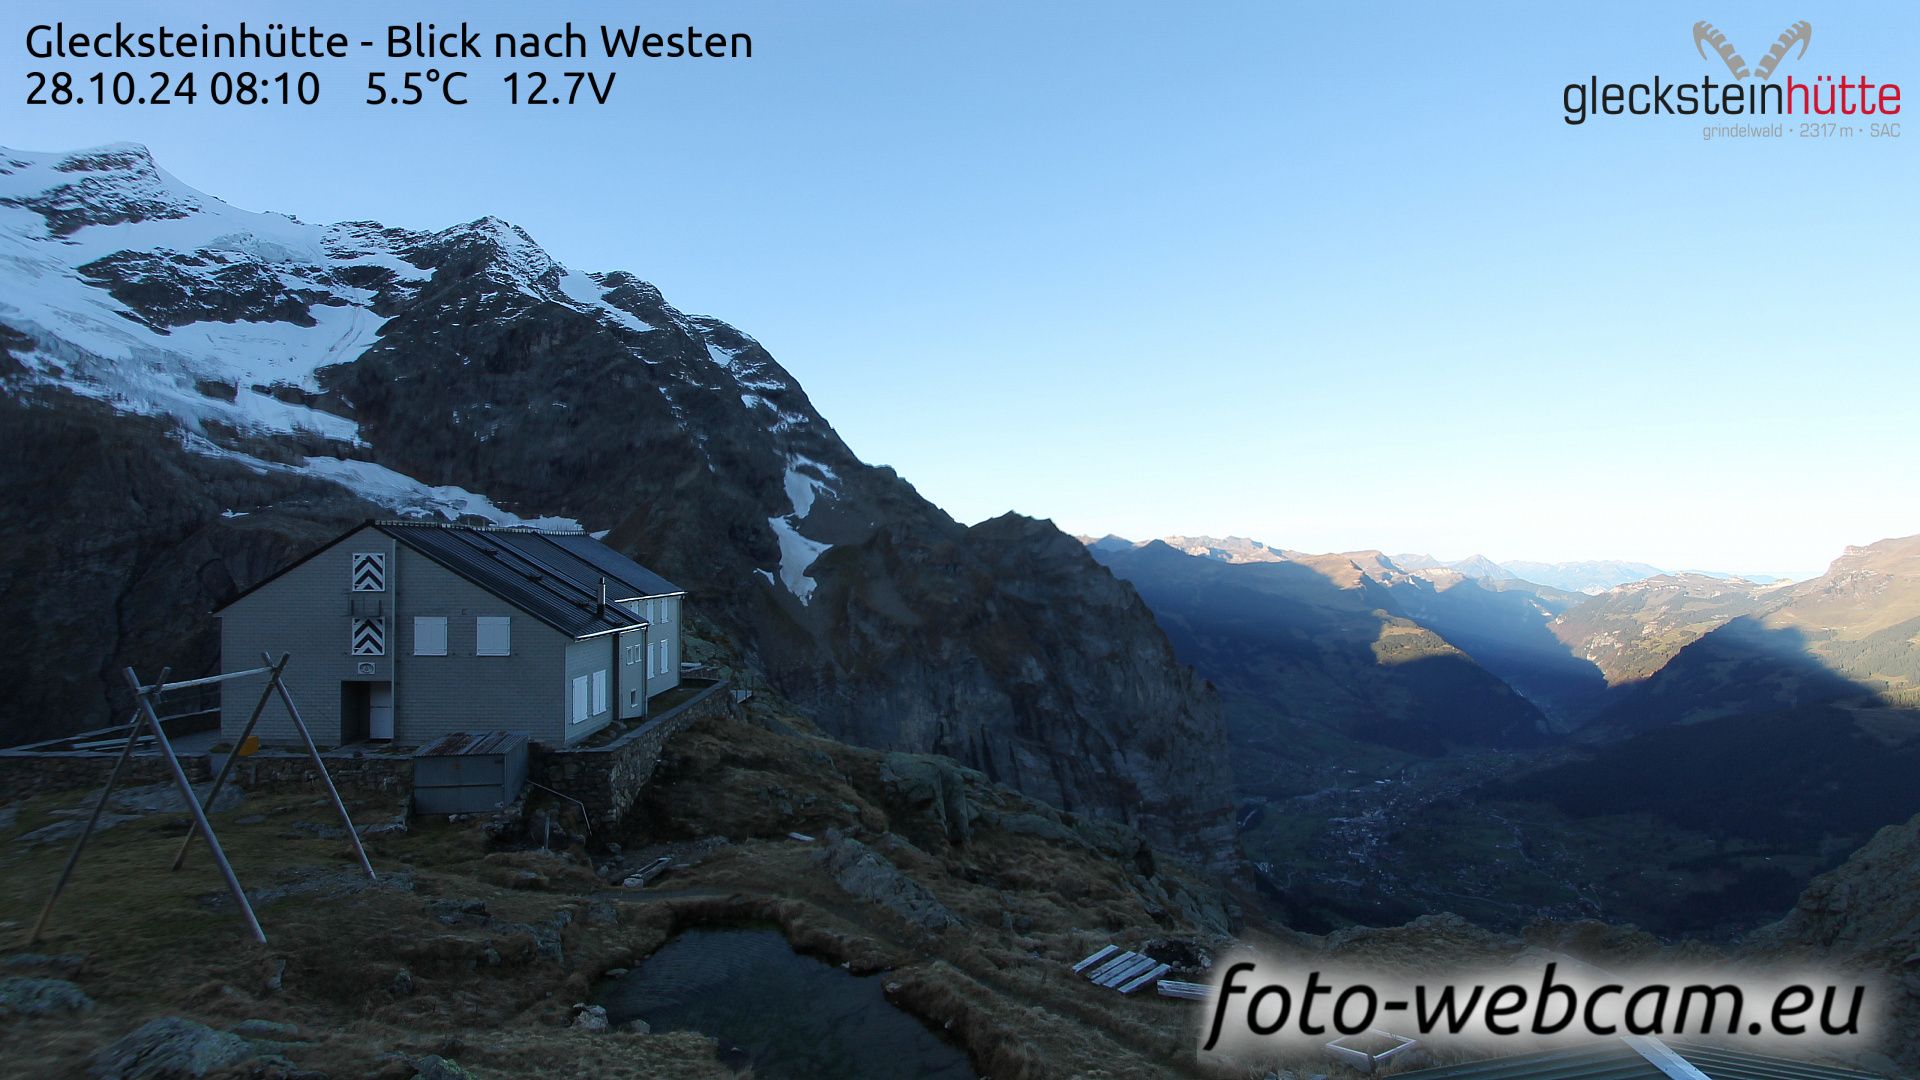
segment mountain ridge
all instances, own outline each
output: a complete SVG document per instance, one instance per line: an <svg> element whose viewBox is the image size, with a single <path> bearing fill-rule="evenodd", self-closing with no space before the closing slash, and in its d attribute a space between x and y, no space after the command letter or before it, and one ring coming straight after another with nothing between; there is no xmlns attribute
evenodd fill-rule
<svg viewBox="0 0 1920 1080"><path fill-rule="evenodd" d="M125 705L113 674L121 664L205 671L214 660L208 610L337 524L378 513L586 528L693 590L696 610L733 637L747 660L830 730L894 750L940 750L1069 810L1126 821L1207 862L1235 859L1218 700L1174 659L1139 599L1052 526L1022 519L962 527L890 470L860 461L813 407L803 388L755 339L718 319L682 313L630 272L576 273L516 226L492 216L438 230L396 229L364 221L312 226L290 216L243 211L178 182L144 148L122 144L61 155L0 150L0 421L37 451L0 480L35 511L5 529L14 554L0 604L13 617L4 635L30 667L0 698L12 737L101 725ZM60 490L37 490L31 467L67 477Z"/></svg>

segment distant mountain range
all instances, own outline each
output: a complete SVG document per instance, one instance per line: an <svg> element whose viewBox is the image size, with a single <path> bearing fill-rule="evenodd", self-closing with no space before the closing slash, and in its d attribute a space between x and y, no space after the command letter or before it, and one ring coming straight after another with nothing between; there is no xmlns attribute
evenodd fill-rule
<svg viewBox="0 0 1920 1080"><path fill-rule="evenodd" d="M1669 571L1646 563L1612 560L1559 562L1509 561L1503 563L1479 554L1456 560L1442 560L1426 554L1402 553L1385 557L1399 570L1409 572L1440 569L1453 570L1471 578L1494 581L1516 579L1564 591L1594 595L1628 583L1674 573L1767 584L1813 576L1809 574L1739 574L1717 571ZM1184 553L1233 563L1294 560L1305 557L1305 553L1242 537L1168 536L1159 539ZM1111 535L1100 538L1079 537L1091 547L1133 546L1131 541Z"/></svg>
<svg viewBox="0 0 1920 1080"><path fill-rule="evenodd" d="M1240 538L1176 537L1138 543L1111 536L1087 543L1095 558L1138 589L1181 656L1220 689L1246 821L1279 816L1245 838L1249 854L1292 866L1290 894L1309 908L1371 921L1463 903L1462 860L1511 857L1514 844L1562 877L1505 887L1479 916L1504 919L1515 896L1571 912L1604 912L1676 931L1723 932L1774 910L1879 826L1920 811L1920 582L1920 536L1846 549L1825 574L1796 584L1684 573L1636 577L1593 594L1540 584L1481 558L1454 563L1368 551L1313 555ZM1319 868L1299 855L1300 830L1324 831L1328 798L1340 807ZM1378 849L1394 856L1365 863L1369 907L1352 908L1354 854ZM1627 573L1631 564L1586 565L1559 580L1587 586ZM1370 799L1350 793L1356 779L1398 794ZM1598 894L1580 883L1612 874Z"/></svg>

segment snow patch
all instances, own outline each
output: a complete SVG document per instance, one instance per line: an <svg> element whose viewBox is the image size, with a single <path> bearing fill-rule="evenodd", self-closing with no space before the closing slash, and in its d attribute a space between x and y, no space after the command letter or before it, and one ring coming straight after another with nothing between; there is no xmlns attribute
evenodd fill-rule
<svg viewBox="0 0 1920 1080"><path fill-rule="evenodd" d="M470 516L483 518L493 524L523 526L553 530L583 531L579 521L559 517L525 518L500 508L485 496L457 486L427 484L381 465L361 460L311 456L299 472L338 484L369 500L405 513L421 516L437 516L450 521Z"/></svg>
<svg viewBox="0 0 1920 1080"><path fill-rule="evenodd" d="M794 458L789 461L784 480L785 491L793 508L793 520L802 520L808 515L819 493L825 491L831 494L824 481L800 471L799 466L815 464L803 458Z"/></svg>
<svg viewBox="0 0 1920 1080"><path fill-rule="evenodd" d="M822 554L831 549L831 545L810 539L800 534L791 520L784 517L770 517L768 521L778 540L781 554L780 579L785 586L804 606L809 600L818 583L806 573Z"/></svg>
<svg viewBox="0 0 1920 1080"><path fill-rule="evenodd" d="M588 313L634 332L649 332L655 330L655 326L604 300L605 289L588 275L562 269L559 285L561 293Z"/></svg>

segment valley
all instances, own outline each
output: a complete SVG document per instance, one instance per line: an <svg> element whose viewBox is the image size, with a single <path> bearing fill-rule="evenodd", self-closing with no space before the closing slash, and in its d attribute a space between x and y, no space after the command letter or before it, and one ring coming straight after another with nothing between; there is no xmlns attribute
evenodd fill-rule
<svg viewBox="0 0 1920 1080"><path fill-rule="evenodd" d="M1516 930L1537 919L1589 918L1634 924L1670 939L1735 940L1774 917L1814 876L1836 865L1881 827L1920 812L1920 712L1913 709L1914 624L1904 618L1920 587L1913 537L1847 550L1828 573L1801 583L1759 583L1699 574L1655 574L1590 594L1534 585L1481 558L1458 564L1371 552L1313 555L1242 538L1175 537L1138 544L1110 537L1087 542L1097 558L1139 589L1181 655L1220 690L1234 756L1241 844L1290 923L1318 927L1393 924L1437 909L1458 912L1484 925Z"/></svg>

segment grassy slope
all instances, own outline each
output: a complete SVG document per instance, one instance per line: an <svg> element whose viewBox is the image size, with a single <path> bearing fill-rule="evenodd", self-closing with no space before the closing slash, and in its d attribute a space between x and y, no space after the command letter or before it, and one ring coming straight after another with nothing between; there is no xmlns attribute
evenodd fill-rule
<svg viewBox="0 0 1920 1080"><path fill-rule="evenodd" d="M1066 964L1109 940L1136 945L1153 936L1210 940L1180 909L1219 916L1219 895L1141 848L1129 831L1053 816L1063 835L1048 840L982 824L958 847L919 809L894 805L880 775L885 756L813 736L723 720L691 730L670 749L662 774L622 839L636 861L664 845L701 852L696 865L643 892L607 889L580 857L495 849L477 823L420 822L408 833L369 842L385 886L363 888L343 842L319 838L293 823L331 824L325 801L309 791L256 794L217 821L233 862L250 888L305 883L316 891L259 905L270 946L248 945L203 849L178 875L165 868L182 830L179 816L159 813L99 834L37 952L85 956L73 979L100 1004L87 1015L7 1021L8 1066L47 1076L76 1075L94 1049L156 1015L185 1015L222 1028L253 1017L296 1023L309 1038L278 1049L299 1066L340 1076L377 1074L395 1051L410 1057L441 1052L483 1076L729 1076L697 1035L579 1034L564 1027L573 1003L587 999L600 972L642 958L684 925L745 920L778 922L798 946L863 972L885 969L897 1003L950 1032L993 1077L1064 1076L1096 1067L1112 1078L1190 1074L1192 1005L1094 990L1068 973ZM965 924L935 937L839 889L816 856L822 845L787 840L790 829L857 831L961 916ZM66 847L9 842L88 799L80 790L21 803L0 848L0 936L8 953L17 953ZM980 808L1027 823L1049 812L1005 791L968 789ZM488 925L445 925L433 916L440 899L486 903ZM540 956L537 938L561 916L564 963ZM354 812L364 824L398 809L357 800ZM284 960L283 988L267 992L267 972ZM403 966L413 979L411 993L395 989ZM720 835L728 844L684 842Z"/></svg>

